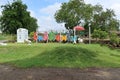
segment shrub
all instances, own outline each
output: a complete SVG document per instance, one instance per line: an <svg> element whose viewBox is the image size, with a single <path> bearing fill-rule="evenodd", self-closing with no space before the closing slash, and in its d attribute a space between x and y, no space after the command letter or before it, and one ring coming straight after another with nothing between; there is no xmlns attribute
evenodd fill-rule
<svg viewBox="0 0 120 80"><path fill-rule="evenodd" d="M109 34L105 31L100 31L100 37L98 38L102 39L106 39L108 35Z"/></svg>
<svg viewBox="0 0 120 80"><path fill-rule="evenodd" d="M105 31L103 31L99 29L98 30L94 30L93 34L92 35L93 38L96 38L96 40L99 39L106 39L108 35L109 34Z"/></svg>
<svg viewBox="0 0 120 80"><path fill-rule="evenodd" d="M29 33L30 38L33 38L34 34L34 32L30 32L30 35Z"/></svg>
<svg viewBox="0 0 120 80"><path fill-rule="evenodd" d="M110 33L110 41L112 45L116 47L119 46L120 46L120 39L117 35L116 33L112 33L111 35Z"/></svg>
<svg viewBox="0 0 120 80"><path fill-rule="evenodd" d="M96 38L96 41L98 37L99 39L100 35L100 31L98 30L94 30L93 34L92 35L93 38Z"/></svg>

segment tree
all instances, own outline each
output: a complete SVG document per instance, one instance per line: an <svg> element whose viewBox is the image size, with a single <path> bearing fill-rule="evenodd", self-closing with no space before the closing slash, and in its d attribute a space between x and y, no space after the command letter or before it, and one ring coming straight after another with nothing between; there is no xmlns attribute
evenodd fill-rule
<svg viewBox="0 0 120 80"><path fill-rule="evenodd" d="M117 30L119 26L119 22L116 18L115 20L115 15L113 10L109 9L103 10L103 7L102 6L97 4L97 5L94 6L90 4L85 4L84 0L70 0L70 1L66 3L62 3L61 9L56 12L55 14L55 18L58 23L63 23L67 24L65 26L66 28L70 27L68 28L73 29L74 26L79 25L84 26L85 28L85 32L88 32L88 28L89 30L88 26L92 27L91 28L91 32L93 33L95 29L101 29L103 31L111 31L109 30L113 29Z"/></svg>
<svg viewBox="0 0 120 80"><path fill-rule="evenodd" d="M91 25L94 31L94 29L100 29L104 31L108 31L107 32L113 29L116 30L119 28L119 22L116 18L115 20L115 14L113 10L109 9L107 9L104 11L100 5L96 5L95 7L94 5L94 11L92 25ZM95 9L99 9L99 13L98 10Z"/></svg>
<svg viewBox="0 0 120 80"><path fill-rule="evenodd" d="M9 3L5 5L1 6L3 8L2 15L0 19L1 27L2 32L5 33L12 34L16 34L16 30L19 28L25 28L29 30L29 32L35 31L38 26L37 24L37 20L34 18L30 16L30 12L27 11L27 6L24 4L23 4L21 0L14 0L13 3Z"/></svg>
<svg viewBox="0 0 120 80"><path fill-rule="evenodd" d="M60 23L64 22L65 23L65 27L68 28L69 27L70 29L74 28L72 27L80 24L82 19L83 19L83 14L82 13L84 9L84 6L85 4L83 0L71 0L67 3L63 3L60 10L55 13L55 18L58 23Z"/></svg>

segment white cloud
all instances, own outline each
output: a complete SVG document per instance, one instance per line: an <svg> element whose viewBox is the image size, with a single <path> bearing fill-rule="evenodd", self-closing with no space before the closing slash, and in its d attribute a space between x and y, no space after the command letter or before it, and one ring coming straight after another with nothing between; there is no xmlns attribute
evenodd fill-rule
<svg viewBox="0 0 120 80"><path fill-rule="evenodd" d="M29 11L31 16L36 18L35 12L32 10L27 10Z"/></svg>
<svg viewBox="0 0 120 80"><path fill-rule="evenodd" d="M2 10L1 6L5 4L4 0L0 0L0 15L2 15Z"/></svg>
<svg viewBox="0 0 120 80"><path fill-rule="evenodd" d="M6 1L4 0L0 0L0 6L6 3Z"/></svg>
<svg viewBox="0 0 120 80"><path fill-rule="evenodd" d="M7 4L9 1L10 3L14 1L13 0L0 0L0 6L3 5Z"/></svg>
<svg viewBox="0 0 120 80"><path fill-rule="evenodd" d="M120 3L116 3L112 5L111 8L112 9L114 10L118 18L120 19Z"/></svg>
<svg viewBox="0 0 120 80"><path fill-rule="evenodd" d="M39 31L48 31L53 30L57 31L61 30L65 30L64 25L56 23L55 19L51 16L40 16L38 20L38 24L40 25Z"/></svg>
<svg viewBox="0 0 120 80"><path fill-rule="evenodd" d="M2 10L1 6L7 4L9 1L11 4L12 0L7 1L9 0L0 0L0 15L2 15Z"/></svg>
<svg viewBox="0 0 120 80"><path fill-rule="evenodd" d="M54 15L55 12L59 9L60 9L61 3L56 3L53 5L51 5L41 9L40 12L45 14Z"/></svg>
<svg viewBox="0 0 120 80"><path fill-rule="evenodd" d="M56 11L60 9L61 3L55 3L55 4L47 6L47 7L40 9L40 13L41 15L38 20L38 24L40 25L39 31L44 31L57 30L57 31L60 30L65 30L65 27L61 24L56 23L55 18L54 20L54 15Z"/></svg>
<svg viewBox="0 0 120 80"><path fill-rule="evenodd" d="M95 1L96 0L83 0L86 2L84 3L91 4L89 3L93 4L96 4Z"/></svg>

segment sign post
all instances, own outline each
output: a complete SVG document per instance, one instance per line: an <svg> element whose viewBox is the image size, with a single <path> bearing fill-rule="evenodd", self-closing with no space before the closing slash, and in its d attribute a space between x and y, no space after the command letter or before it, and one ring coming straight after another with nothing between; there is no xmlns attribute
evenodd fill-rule
<svg viewBox="0 0 120 80"><path fill-rule="evenodd" d="M89 44L91 44L91 28L89 24Z"/></svg>

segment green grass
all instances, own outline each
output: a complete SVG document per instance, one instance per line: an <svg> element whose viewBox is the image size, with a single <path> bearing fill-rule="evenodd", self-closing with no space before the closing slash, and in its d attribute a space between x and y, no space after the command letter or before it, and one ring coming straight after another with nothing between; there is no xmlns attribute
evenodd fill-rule
<svg viewBox="0 0 120 80"><path fill-rule="evenodd" d="M0 34L0 40L13 40L17 37L14 35L2 34Z"/></svg>
<svg viewBox="0 0 120 80"><path fill-rule="evenodd" d="M101 46L97 44L92 44L88 45L84 44L75 44L77 45L69 44L50 43L44 44L42 43L36 44L35 43L31 45L23 44L9 44L6 46L0 46L0 63L3 64L9 64L14 66L23 68L36 67L60 67L75 68L79 68L96 67L120 67L120 50L118 49L113 50L105 46Z"/></svg>

